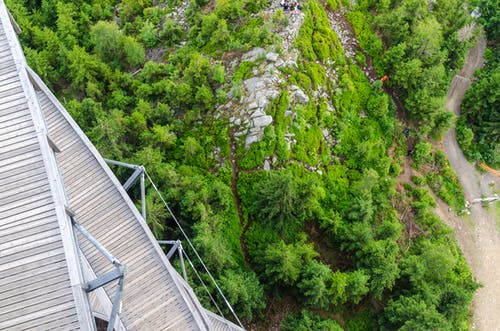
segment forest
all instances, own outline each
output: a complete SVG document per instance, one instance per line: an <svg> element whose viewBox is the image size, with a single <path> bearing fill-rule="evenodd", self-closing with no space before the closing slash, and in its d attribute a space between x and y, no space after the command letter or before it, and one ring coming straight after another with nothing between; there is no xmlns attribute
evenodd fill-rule
<svg viewBox="0 0 500 331"><path fill-rule="evenodd" d="M468 160L484 162L498 168L500 164L500 92L498 88L500 83L500 5L497 1L480 0L474 3L482 8L480 21L484 28L488 43L488 48L485 56L486 60L486 66L476 74L476 81L466 95L462 109L463 115L457 124L457 138Z"/></svg>
<svg viewBox="0 0 500 331"><path fill-rule="evenodd" d="M5 0L22 31L20 39L29 64L48 84L104 157L145 166L245 326L253 330L267 330L277 326L284 330L469 330L471 298L478 287L451 231L433 211L436 195L458 214L463 208L465 197L445 156L432 143L454 124L454 116L443 107L451 77L459 70L475 37L461 38L458 31L474 21L464 0L357 0L304 0L298 14L283 10L278 1L222 0ZM499 14L497 1L477 0L484 14L480 19L491 42L490 60L467 96L463 120L458 122L460 140L470 156L498 166L498 88L498 62ZM147 222L157 239L183 239L152 187L147 188ZM251 142L257 120L248 116L250 83L268 80L274 94L259 108L266 123ZM331 25L332 15L342 15L360 44L353 57L349 56ZM192 271L188 271L191 284L204 305L211 306L211 301ZM401 180L406 161L420 175ZM285 33L300 21L298 33L291 42ZM213 285L208 286L224 313L228 313ZM130 173L116 167L116 174L123 182ZM370 79L362 69L369 67L376 80ZM256 56L246 56L255 48L264 50ZM480 117L473 115L479 107L485 113ZM130 193L137 201L140 191Z"/></svg>

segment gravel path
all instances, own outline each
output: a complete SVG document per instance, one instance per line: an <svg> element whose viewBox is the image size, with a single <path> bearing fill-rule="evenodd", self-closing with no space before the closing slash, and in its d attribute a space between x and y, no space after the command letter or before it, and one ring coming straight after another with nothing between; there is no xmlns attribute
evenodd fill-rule
<svg viewBox="0 0 500 331"><path fill-rule="evenodd" d="M471 209L471 216L473 225L467 223L464 219L455 217L444 203L439 202L438 214L455 230L458 243L462 250L466 259L471 267L476 280L484 286L476 292L473 303L474 318L471 329L481 331L500 330L500 237L493 211L488 212L479 204L472 204ZM491 195L493 188L499 189L500 185L500 179L487 173L479 174L474 167L465 158L457 143L455 130L451 129L443 139L443 146L451 165L456 172L464 189L467 201L471 201L484 195ZM483 56L486 45L485 39L480 37L475 47L470 50L463 69L453 78L447 97L446 107L458 115L460 114L460 106L465 93L471 83L470 79L476 69L483 65Z"/></svg>

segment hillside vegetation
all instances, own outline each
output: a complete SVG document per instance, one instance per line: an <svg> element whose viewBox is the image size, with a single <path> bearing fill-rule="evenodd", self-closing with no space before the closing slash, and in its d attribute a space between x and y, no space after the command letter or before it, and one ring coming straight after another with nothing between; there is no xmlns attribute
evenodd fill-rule
<svg viewBox="0 0 500 331"><path fill-rule="evenodd" d="M483 24L489 48L486 54L486 66L476 74L476 80L465 96L462 111L462 116L457 125L457 138L466 157L470 160L485 162L498 169L500 165L500 53L500 4L495 1L481 0L474 3L479 6L481 14L480 22Z"/></svg>
<svg viewBox="0 0 500 331"><path fill-rule="evenodd" d="M298 14L282 10L277 1L223 0L134 0L112 1L11 0L6 3L24 32L20 36L28 62L57 94L71 114L105 157L145 166L188 233L235 310L250 329L319 330L468 330L469 305L477 286L451 232L432 211L435 202L429 192L429 186L454 207L463 206L463 198L443 155L434 152L425 139L437 136L452 124L452 116L444 110L444 98L451 75L461 66L468 43L458 39L457 31L469 21L463 0L358 1L353 9L345 0L304 1ZM148 223L158 239L182 238L151 187L147 191ZM361 46L352 57L347 55L332 26L331 15L342 8ZM422 175L409 183L397 182L409 148L414 149L413 162ZM205 292L191 271L190 282L204 303L211 305ZM370 81L362 70L369 66L376 77L389 76L385 86L378 79ZM258 89L269 99L251 100L250 95ZM124 169L114 169L123 181L129 174ZM407 124L412 127L409 137L404 136ZM296 35L290 35L293 26L300 26ZM410 117L410 125L399 120Z"/></svg>

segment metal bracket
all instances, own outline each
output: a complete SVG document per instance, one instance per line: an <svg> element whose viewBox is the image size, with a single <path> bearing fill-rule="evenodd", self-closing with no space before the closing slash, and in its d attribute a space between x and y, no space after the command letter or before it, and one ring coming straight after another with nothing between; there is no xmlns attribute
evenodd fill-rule
<svg viewBox="0 0 500 331"><path fill-rule="evenodd" d="M114 265L115 269L99 277L84 284L84 290L88 293L106 285L115 280L118 280L118 282L114 298L112 304L112 309L108 323L107 331L113 331L115 322L119 311L121 308L121 303L123 291L124 277L127 271L126 267L103 246L98 242L96 238L91 235L83 226L76 222L73 216L71 216L72 225L77 230L88 240L93 244L100 253L104 255L106 259Z"/></svg>
<svg viewBox="0 0 500 331"><path fill-rule="evenodd" d="M145 188L145 169L143 166L135 165L108 159L104 159L107 163L135 170L133 173L122 186L127 191L135 183L138 178L140 178L141 200L141 213L145 221L146 219L146 211Z"/></svg>
<svg viewBox="0 0 500 331"><path fill-rule="evenodd" d="M91 292L98 288L99 288L117 279L125 277L124 276L124 271L122 267L113 270L107 273L102 276L95 279L86 283L85 287L86 293Z"/></svg>
<svg viewBox="0 0 500 331"><path fill-rule="evenodd" d="M182 242L179 240L171 241L173 240L158 240L158 243L161 244L172 245L172 246L169 251L166 255L169 260L173 255L176 250L178 252L181 264L182 271L184 280L187 282L188 281L184 261Z"/></svg>

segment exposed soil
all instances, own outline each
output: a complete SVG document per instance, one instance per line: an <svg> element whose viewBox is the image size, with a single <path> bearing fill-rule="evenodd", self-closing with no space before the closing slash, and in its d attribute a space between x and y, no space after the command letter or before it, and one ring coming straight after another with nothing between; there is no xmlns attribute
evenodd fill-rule
<svg viewBox="0 0 500 331"><path fill-rule="evenodd" d="M489 212L479 204L473 204L470 211L471 213L472 225L462 218L458 218L448 211L448 206L438 199L437 213L454 229L458 243L462 250L467 261L471 267L475 278L483 287L476 292L473 303L473 321L471 327L474 330L486 331L499 329L500 321L500 314L498 310L500 306L500 236L497 228L493 211ZM463 187L466 198L469 202L484 195L491 196L493 189L500 187L500 179L488 173L479 174L475 167L468 162L457 144L455 130L451 129L444 138L442 146ZM476 69L482 66L484 53L486 45L484 38L480 37L475 47L470 50L463 69L454 77L448 93L446 105L448 109L458 115L460 114L460 106L464 95L471 83L470 79Z"/></svg>

